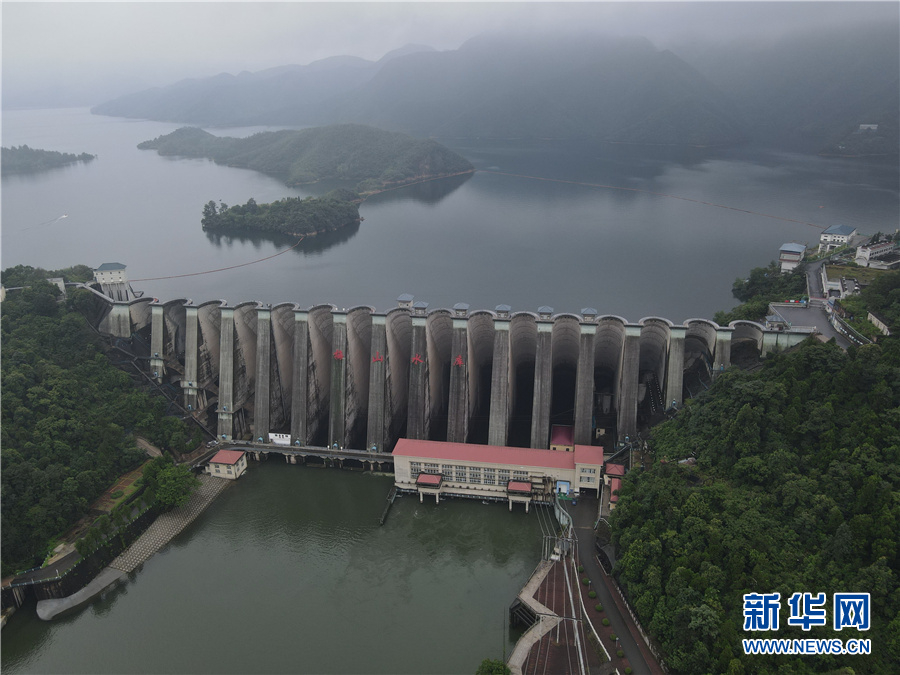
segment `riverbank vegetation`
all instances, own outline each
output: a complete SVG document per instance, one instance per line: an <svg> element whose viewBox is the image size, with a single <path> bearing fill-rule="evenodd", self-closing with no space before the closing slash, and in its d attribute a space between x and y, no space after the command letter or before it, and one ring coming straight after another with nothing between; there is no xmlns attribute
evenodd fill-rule
<svg viewBox="0 0 900 675"><path fill-rule="evenodd" d="M870 312L887 325L894 335L900 334L900 272L883 272L877 276L857 295L849 296L839 301L840 305L845 313L844 320L860 333L871 339L883 340L884 336L867 317Z"/></svg>
<svg viewBox="0 0 900 675"><path fill-rule="evenodd" d="M158 447L182 453L196 446L202 439L179 419L165 416L166 401L138 390L127 373L114 367L103 353L101 341L76 309L81 291L70 292L68 300L60 302L59 289L43 280L48 276L67 276L66 270L48 271L20 266L2 272L3 286L29 286L22 290L9 293L2 304L2 400L0 404L0 441L2 445L2 575L39 565L50 542L77 521L118 476L140 464L147 456L136 448L132 433L139 433ZM90 268L74 267L76 274Z"/></svg>
<svg viewBox="0 0 900 675"><path fill-rule="evenodd" d="M259 133L246 138L217 137L199 128L183 127L169 134L139 144L137 148L156 150L160 155L208 158L219 164L250 169L273 176L291 186L313 183L323 180L340 180L356 184L355 190L362 194L434 178L471 172L475 169L466 159L432 140L424 140L367 126L348 124L306 129Z"/></svg>
<svg viewBox="0 0 900 675"><path fill-rule="evenodd" d="M0 150L0 172L4 175L36 172L80 162L89 162L97 157L87 153L75 154L35 149L23 144L22 146L4 147Z"/></svg>
<svg viewBox="0 0 900 675"><path fill-rule="evenodd" d="M330 195L320 198L287 198L268 204L258 204L251 198L246 204L229 207L223 203L218 206L212 200L204 206L201 223L204 230L218 232L230 232L251 230L289 235L296 237L336 231L349 225L360 222L358 204Z"/></svg>
<svg viewBox="0 0 900 675"><path fill-rule="evenodd" d="M688 402L673 420L654 428L651 444L655 459L649 469L631 471L621 487L619 504L611 516L613 540L620 554L614 569L642 623L663 647L669 667L676 673L826 673L850 666L856 674L892 672L900 659L900 419L900 339L891 336L876 344L843 351L834 344L809 340L788 352L769 356L758 371L746 372L733 368L722 374L708 393ZM740 640L747 637L872 639L871 656L744 656ZM744 633L743 594L781 592L781 629L775 633ZM832 630L832 597L837 592L871 593L871 630ZM827 625L807 632L787 625L788 600L794 592L827 593ZM870 302L892 317L900 311L899 285L872 288Z"/></svg>
<svg viewBox="0 0 900 675"><path fill-rule="evenodd" d="M719 311L714 316L714 320L720 325L727 326L731 321L740 320L761 321L768 313L768 305L773 302L783 302L787 300L799 300L807 294L806 271L804 263L787 274L782 274L778 263L772 262L767 266L752 269L748 279L737 279L732 286L732 295L743 303L728 311Z"/></svg>

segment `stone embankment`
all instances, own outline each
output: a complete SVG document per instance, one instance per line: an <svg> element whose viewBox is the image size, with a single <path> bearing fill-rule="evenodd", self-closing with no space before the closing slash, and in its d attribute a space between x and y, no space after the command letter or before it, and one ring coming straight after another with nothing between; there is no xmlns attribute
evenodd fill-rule
<svg viewBox="0 0 900 675"><path fill-rule="evenodd" d="M109 564L93 581L76 593L65 598L38 601L37 606L37 613L40 619L49 620L64 612L91 600L107 588L132 572L160 550L200 515L231 482L204 474L200 476L201 485L191 497L187 504L159 516L133 544Z"/></svg>

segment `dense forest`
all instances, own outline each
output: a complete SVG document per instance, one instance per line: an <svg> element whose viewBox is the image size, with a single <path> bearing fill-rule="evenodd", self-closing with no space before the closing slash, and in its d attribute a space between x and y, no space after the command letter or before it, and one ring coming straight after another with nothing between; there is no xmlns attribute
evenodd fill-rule
<svg viewBox="0 0 900 675"><path fill-rule="evenodd" d="M323 198L287 198L268 204L258 204L251 198L246 204L229 207L223 203L217 207L213 200L204 206L201 222L203 229L209 231L228 232L252 230L290 235L296 237L334 231L360 221L358 205L349 201L327 196Z"/></svg>
<svg viewBox="0 0 900 675"><path fill-rule="evenodd" d="M336 125L319 128L258 133L247 138L218 137L197 128L185 127L137 146L141 149L152 149L163 155L210 158L217 163L254 170L276 177L291 186L331 179L355 182L357 192L366 193L427 179L472 172L474 168L467 160L434 141L416 139L405 135L359 125Z"/></svg>
<svg viewBox="0 0 900 675"><path fill-rule="evenodd" d="M35 172L63 166L78 162L87 162L93 160L97 156L86 153L78 155L47 150L33 149L26 145L0 148L0 169L3 175Z"/></svg>
<svg viewBox="0 0 900 675"><path fill-rule="evenodd" d="M195 447L201 438L178 418L164 417L165 400L139 391L126 372L113 366L100 349L100 342L78 310L91 302L86 290L69 291L69 298L60 302L59 289L43 279L62 276L68 280L83 281L91 277L91 269L84 266L55 271L19 266L2 271L3 286L28 288L8 294L2 305L2 399L0 413L0 437L2 448L2 575L39 565L52 541L80 518L116 477L147 459L137 448L132 434L140 434L159 447L180 452Z"/></svg>
<svg viewBox="0 0 900 675"><path fill-rule="evenodd" d="M824 344L811 339L788 352L767 357L762 368L751 373L732 368L719 377L709 392L687 403L675 418L654 429L651 444L655 459L649 469L629 472L610 522L619 555L615 570L644 626L654 635L666 653L668 666L676 673L828 673L849 665L857 674L896 672L900 657L900 445L900 338L890 337L877 344L843 351L832 343ZM786 625L787 600L794 592L826 593L830 604L834 592L871 592L872 626L868 632L817 626L808 632ZM870 638L873 647L871 656L744 656L740 639L763 637L794 638ZM776 633L744 633L743 594L781 592L782 604L781 629ZM900 273L890 273L870 293L870 302L891 317L900 314Z"/></svg>
<svg viewBox="0 0 900 675"><path fill-rule="evenodd" d="M727 312L719 311L713 316L716 323L723 326L735 320L761 321L767 315L769 304L773 302L784 302L788 300L799 300L806 295L807 289L805 265L801 264L789 273L782 274L778 263L772 262L766 267L754 268L747 279L737 279L732 286L732 295L743 303Z"/></svg>

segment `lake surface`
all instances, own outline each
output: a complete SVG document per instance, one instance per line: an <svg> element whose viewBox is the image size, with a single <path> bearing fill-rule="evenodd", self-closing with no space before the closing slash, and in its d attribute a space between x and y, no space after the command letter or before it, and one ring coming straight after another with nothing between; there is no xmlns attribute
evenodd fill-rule
<svg viewBox="0 0 900 675"><path fill-rule="evenodd" d="M539 516L520 507L511 513L505 504L462 500L420 504L416 496L398 497L384 527L377 525L393 478L333 469L318 469L271 460L252 467L172 543L137 570L131 579L88 607L49 623L38 620L32 605L21 608L2 631L3 673L474 673L482 659L510 653L516 637L504 626L507 608L540 560L542 537Z"/></svg>
<svg viewBox="0 0 900 675"><path fill-rule="evenodd" d="M364 222L348 231L307 239L296 249L265 262L207 275L134 282L135 288L161 298L252 300L393 308L399 294L410 292L436 309L467 301L473 309L508 304L518 311L549 305L559 312L590 307L634 321L652 314L679 321L734 306L730 291L733 280L777 257L780 244L789 241L816 243L822 227L849 222L862 232L893 231L900 220L897 164L734 150L655 148L551 142L520 143L444 141L480 169L473 176L427 183L377 195L360 206ZM332 185L295 189L252 171L219 166L209 161L166 158L135 148L139 142L173 131L179 125L93 116L86 109L3 111L2 144L99 155L95 162L2 180L2 267L25 264L51 269L82 263L95 266L112 261L126 263L131 280L182 275L241 264L276 254L295 242L207 235L200 228L201 209L211 199L231 204L321 193ZM219 135L246 135L260 128L212 130Z"/></svg>

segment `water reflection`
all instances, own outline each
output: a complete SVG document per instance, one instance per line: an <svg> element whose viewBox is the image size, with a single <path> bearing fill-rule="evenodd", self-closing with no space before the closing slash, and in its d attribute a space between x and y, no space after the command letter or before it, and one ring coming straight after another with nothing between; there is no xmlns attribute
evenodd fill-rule
<svg viewBox="0 0 900 675"><path fill-rule="evenodd" d="M218 248L229 247L232 243L237 242L244 244L248 243L260 250L264 244L273 243L280 249L288 248L297 244L297 238L277 233L259 232L249 232L241 230L231 231L205 232L207 240ZM347 242L357 234L360 228L360 223L354 223L338 230L305 237L293 251L301 256L320 255L327 250Z"/></svg>
<svg viewBox="0 0 900 675"><path fill-rule="evenodd" d="M436 205L471 179L473 173L466 174L427 181L383 192L372 196L366 201L384 204L399 201L414 201L429 205Z"/></svg>
<svg viewBox="0 0 900 675"><path fill-rule="evenodd" d="M416 202L431 206L436 205L471 179L472 174L464 174L415 184L373 195L361 207L361 213L365 213L365 204L381 205L400 202ZM244 230L205 232L207 240L219 249L234 242L251 244L256 249L261 249L264 243L273 243L280 249L292 247L297 241L295 237L272 232L249 232ZM294 251L301 256L319 255L327 250L348 242L359 232L360 223L354 223L336 231L320 233L313 236L307 236ZM339 187L346 187L346 185L333 181L317 183L315 187L315 194L321 195Z"/></svg>

